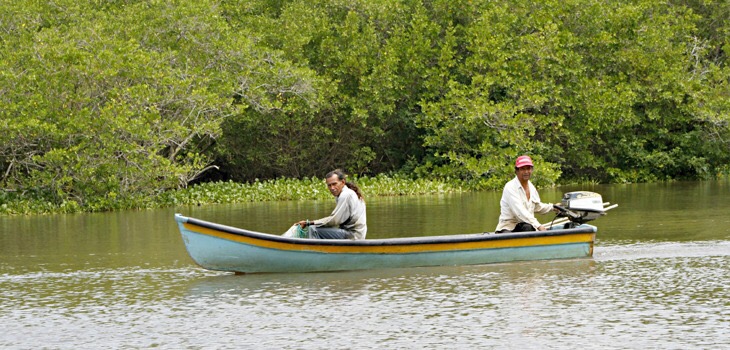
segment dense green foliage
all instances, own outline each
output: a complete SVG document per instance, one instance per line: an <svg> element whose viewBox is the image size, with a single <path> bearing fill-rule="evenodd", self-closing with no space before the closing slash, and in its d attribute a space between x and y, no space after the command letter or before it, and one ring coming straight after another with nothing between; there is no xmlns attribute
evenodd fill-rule
<svg viewBox="0 0 730 350"><path fill-rule="evenodd" d="M624 182L709 178L730 171L730 20L730 2L717 0L544 0L479 1L467 0L274 0L78 1L64 0L22 2L1 0L0 15L0 200L28 203L28 211L108 210L182 201L174 191L199 181L229 180L255 187L272 179L319 177L337 166L359 176L398 172L408 177L468 184L472 188L498 188L511 176L514 157L529 153L538 163L537 184L580 180ZM193 195L219 182L180 192Z"/></svg>

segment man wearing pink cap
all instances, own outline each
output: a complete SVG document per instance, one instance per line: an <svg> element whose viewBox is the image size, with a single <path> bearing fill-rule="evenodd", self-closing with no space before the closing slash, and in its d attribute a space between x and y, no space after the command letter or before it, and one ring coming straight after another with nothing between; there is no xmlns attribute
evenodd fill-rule
<svg viewBox="0 0 730 350"><path fill-rule="evenodd" d="M535 217L535 213L546 214L555 209L552 204L542 203L536 189L530 180L533 170L533 163L529 156L524 155L517 158L515 164L515 170L516 176L504 186L503 192L500 203L501 211L498 224L496 229L496 233L533 231L537 230L542 231L546 230Z"/></svg>

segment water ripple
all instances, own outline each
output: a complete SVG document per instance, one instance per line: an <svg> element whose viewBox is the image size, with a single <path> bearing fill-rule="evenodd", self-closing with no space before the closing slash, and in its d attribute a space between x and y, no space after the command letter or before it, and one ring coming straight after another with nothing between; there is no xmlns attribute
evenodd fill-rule
<svg viewBox="0 0 730 350"><path fill-rule="evenodd" d="M602 247L594 259L503 264L476 266L381 270L340 273L257 275L241 276L204 271L196 267L92 269L14 274L6 269L0 279L0 348L56 348L95 349L101 344L111 348L132 348L203 349L280 348L284 349L345 348L376 348L433 349L457 346L535 349L588 348L617 349L638 348L685 349L723 348L730 345L725 333L730 327L730 286L726 277L730 271L728 242L702 243L655 243Z"/></svg>

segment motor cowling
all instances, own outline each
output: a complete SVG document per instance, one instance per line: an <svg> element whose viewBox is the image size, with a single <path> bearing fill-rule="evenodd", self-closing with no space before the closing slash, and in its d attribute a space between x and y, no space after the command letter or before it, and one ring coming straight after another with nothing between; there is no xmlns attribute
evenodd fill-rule
<svg viewBox="0 0 730 350"><path fill-rule="evenodd" d="M559 211L558 217L567 217L569 221L579 225L596 219L601 216L605 215L603 200L600 194L594 192L584 191L576 191L574 192L569 192L564 194L560 206L555 206Z"/></svg>

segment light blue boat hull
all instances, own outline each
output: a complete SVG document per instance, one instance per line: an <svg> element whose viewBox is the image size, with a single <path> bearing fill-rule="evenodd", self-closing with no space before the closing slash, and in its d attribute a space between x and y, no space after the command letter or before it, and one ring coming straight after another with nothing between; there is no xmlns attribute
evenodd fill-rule
<svg viewBox="0 0 730 350"><path fill-rule="evenodd" d="M596 227L585 225L573 229L514 234L480 234L370 240L355 241L351 240L320 240L289 238L244 230L190 218L177 214L176 219L188 253L197 264L206 269L241 273L334 271L429 266L467 265L534 260L583 258L592 256Z"/></svg>

